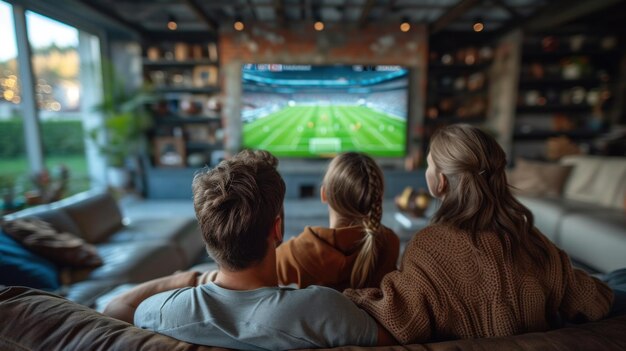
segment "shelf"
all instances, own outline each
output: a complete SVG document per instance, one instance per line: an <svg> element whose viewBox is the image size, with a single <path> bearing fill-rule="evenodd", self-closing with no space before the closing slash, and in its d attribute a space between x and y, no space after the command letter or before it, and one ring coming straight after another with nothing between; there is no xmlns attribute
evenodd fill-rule
<svg viewBox="0 0 626 351"><path fill-rule="evenodd" d="M219 142L215 143L214 143L190 141L185 143L187 149L200 150L219 150L223 149L223 144Z"/></svg>
<svg viewBox="0 0 626 351"><path fill-rule="evenodd" d="M157 60L152 60L144 58L142 62L144 66L157 67L181 67L203 65L218 65L218 63L209 59L189 60L180 61L163 59Z"/></svg>
<svg viewBox="0 0 626 351"><path fill-rule="evenodd" d="M432 63L428 63L428 71L444 71L448 70L461 71L479 71L487 68L491 65L491 61L486 63L480 63L472 65L462 64L454 64Z"/></svg>
<svg viewBox="0 0 626 351"><path fill-rule="evenodd" d="M551 87L549 88L557 87L570 88L576 86L581 86L587 88L594 87L598 87L603 84L609 84L609 81L603 81L597 78L591 78L575 79L571 80L560 78L545 78L543 79L522 79L518 82L521 88L528 88L530 87L534 88Z"/></svg>
<svg viewBox="0 0 626 351"><path fill-rule="evenodd" d="M435 95L453 95L456 97L469 97L485 95L488 93L487 89L485 88L473 91L463 90L456 90L452 88L431 88L428 93Z"/></svg>
<svg viewBox="0 0 626 351"><path fill-rule="evenodd" d="M219 87L203 87L199 88L195 87L159 87L155 88L155 92L160 93L203 93L207 94L219 92Z"/></svg>
<svg viewBox="0 0 626 351"><path fill-rule="evenodd" d="M525 140L525 141L540 140L561 136L565 136L571 139L576 140L589 140L597 137L602 133L599 131L579 130L577 131L546 131L538 130L525 133L518 131L514 132L513 136L516 141L520 141Z"/></svg>
<svg viewBox="0 0 626 351"><path fill-rule="evenodd" d="M154 115L154 122L157 124L174 124L197 123L221 123L221 117L190 116L189 117L183 116L158 116Z"/></svg>
<svg viewBox="0 0 626 351"><path fill-rule="evenodd" d="M516 111L519 113L533 113L537 114L544 113L557 113L564 112L562 113L570 112L568 113L577 112L581 113L586 112L591 112L592 106L582 104L580 105L554 105L532 106L517 106Z"/></svg>
<svg viewBox="0 0 626 351"><path fill-rule="evenodd" d="M427 124L434 123L444 123L448 124L461 123L478 123L486 121L486 116L466 117L461 117L453 115L441 115L434 119L426 118L425 120Z"/></svg>
<svg viewBox="0 0 626 351"><path fill-rule="evenodd" d="M522 48L522 60L532 58L540 59L553 58L559 58L571 56L589 56L596 57L600 56L603 57L615 55L619 55L618 51L614 49L610 50L602 50L598 49L594 50L582 50L578 51L564 50L559 50L547 52L545 51L539 51L535 48Z"/></svg>

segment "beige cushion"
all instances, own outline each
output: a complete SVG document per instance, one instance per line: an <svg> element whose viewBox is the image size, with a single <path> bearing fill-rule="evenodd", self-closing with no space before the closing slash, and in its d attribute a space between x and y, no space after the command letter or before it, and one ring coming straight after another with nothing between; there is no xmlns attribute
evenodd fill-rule
<svg viewBox="0 0 626 351"><path fill-rule="evenodd" d="M626 194L626 158L621 157L577 156L568 156L561 159L561 164L574 166L565 187L563 196L568 199L582 201L617 209L624 209L624 197Z"/></svg>
<svg viewBox="0 0 626 351"><path fill-rule="evenodd" d="M559 197L562 192L564 184L571 170L571 166L568 166L555 163L551 163L518 159L516 162L516 166L509 174L509 184L514 187L514 192L519 195L550 197Z"/></svg>

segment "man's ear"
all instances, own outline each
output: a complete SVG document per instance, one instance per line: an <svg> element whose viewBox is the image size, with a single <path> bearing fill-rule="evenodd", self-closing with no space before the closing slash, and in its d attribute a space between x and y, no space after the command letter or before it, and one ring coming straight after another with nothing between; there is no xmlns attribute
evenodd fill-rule
<svg viewBox="0 0 626 351"><path fill-rule="evenodd" d="M320 188L320 199L322 203L326 204L327 202L326 192L325 189L324 185L321 185Z"/></svg>
<svg viewBox="0 0 626 351"><path fill-rule="evenodd" d="M272 233L276 247L282 243L284 234L283 231L283 226L282 219L279 215L275 220L273 227L273 233Z"/></svg>
<svg viewBox="0 0 626 351"><path fill-rule="evenodd" d="M448 184L447 177L442 173L438 173L438 179L437 192L440 194L445 194L447 190L448 186Z"/></svg>

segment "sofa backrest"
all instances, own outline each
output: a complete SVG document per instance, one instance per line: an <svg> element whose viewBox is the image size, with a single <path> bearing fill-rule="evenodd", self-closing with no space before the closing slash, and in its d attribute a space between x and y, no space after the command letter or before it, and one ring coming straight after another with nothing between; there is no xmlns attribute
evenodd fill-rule
<svg viewBox="0 0 626 351"><path fill-rule="evenodd" d="M563 197L567 199L587 202L606 207L618 209L624 209L624 198L626 195L626 157L608 157L581 155L563 157L560 163L573 166L573 167L564 189Z"/></svg>
<svg viewBox="0 0 626 351"><path fill-rule="evenodd" d="M9 287L0 291L0 350L105 350L109 351L142 350L204 351L216 349L184 343L168 337L137 328L132 325L103 315L87 307L68 301L61 297L38 290L21 287Z"/></svg>
<svg viewBox="0 0 626 351"><path fill-rule="evenodd" d="M108 317L86 307L69 301L61 297L38 290L22 287L9 287L0 291L0 350L138 350L142 351L157 350L203 351L223 349L193 345L175 340ZM607 320L540 333L531 333L508 337L469 339L434 343L372 348L346 346L333 350L370 350L374 351L393 350L437 351L454 350L458 351L523 350L622 350L626 350L626 315Z"/></svg>
<svg viewBox="0 0 626 351"><path fill-rule="evenodd" d="M122 219L122 214L116 201L111 194L104 192L86 198L80 201L74 202L63 207L63 208L76 224L82 234L82 238L89 243L97 243L105 241L113 233L123 227Z"/></svg>

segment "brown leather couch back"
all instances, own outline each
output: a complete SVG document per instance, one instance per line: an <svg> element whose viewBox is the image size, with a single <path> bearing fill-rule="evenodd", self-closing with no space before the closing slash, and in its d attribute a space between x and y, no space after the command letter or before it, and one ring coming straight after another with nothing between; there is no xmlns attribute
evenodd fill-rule
<svg viewBox="0 0 626 351"><path fill-rule="evenodd" d="M0 291L0 350L57 350L124 351L131 350L196 351L221 350L219 349L194 345L178 341L174 339L138 328L124 322L107 317L86 307L66 300L58 296L41 291L23 287L8 287Z"/></svg>
<svg viewBox="0 0 626 351"><path fill-rule="evenodd" d="M168 337L137 328L129 324L107 317L88 308L71 302L52 294L24 287L8 287L0 291L0 350L143 350L204 351L221 349L194 345L172 339ZM478 351L495 350L552 350L556 351L569 350L626 350L626 314L612 319L541 333L532 333L510 337L460 340L435 343L377 348L341 347L332 350L427 350L431 351L464 350Z"/></svg>

